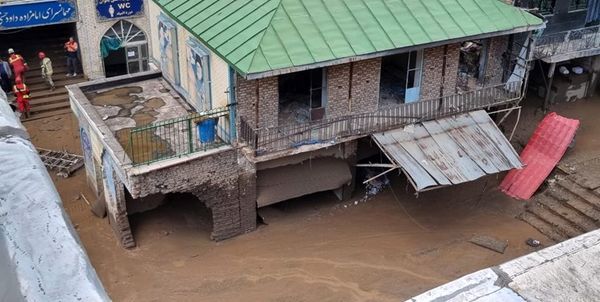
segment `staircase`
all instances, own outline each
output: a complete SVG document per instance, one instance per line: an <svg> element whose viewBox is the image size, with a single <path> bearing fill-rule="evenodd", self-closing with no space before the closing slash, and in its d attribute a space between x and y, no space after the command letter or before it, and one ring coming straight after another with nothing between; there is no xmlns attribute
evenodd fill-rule
<svg viewBox="0 0 600 302"><path fill-rule="evenodd" d="M600 184L586 181L586 178L578 174L570 175L557 175L544 192L535 196L527 206L525 212L521 215L521 219L528 223L553 240L559 242L569 239L590 231L600 228Z"/></svg>
<svg viewBox="0 0 600 302"><path fill-rule="evenodd" d="M78 83L86 80L84 75L78 73L78 77L66 77L67 71L66 59L63 45L71 34L68 28L64 28L58 27L51 30L40 28L31 29L23 33L19 36L14 35L7 35L6 41L1 44L7 49L0 49L4 54L8 48L14 48L16 52L24 57L29 66L29 70L25 73L25 82L31 91L31 116L23 121L46 117L70 112L68 93L64 86ZM41 76L40 60L37 55L39 51L42 51L52 60L54 73L53 78L56 88L53 92ZM80 65L78 72L82 71Z"/></svg>

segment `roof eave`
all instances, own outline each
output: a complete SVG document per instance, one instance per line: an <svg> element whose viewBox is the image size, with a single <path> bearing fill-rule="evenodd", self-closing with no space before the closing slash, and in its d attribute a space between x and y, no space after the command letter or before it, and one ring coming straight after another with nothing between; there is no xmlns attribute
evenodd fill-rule
<svg viewBox="0 0 600 302"><path fill-rule="evenodd" d="M318 68L326 67L369 59L387 56L425 48L429 48L449 44L476 39L482 39L506 35L515 34L537 30L545 27L544 23L536 25L531 25L515 28L509 30L499 31L451 39L416 45L377 52L367 54L348 57L332 60L319 62L311 64L275 69L263 72L249 73L241 72L239 68L235 68L241 76L248 80L252 80L285 74Z"/></svg>

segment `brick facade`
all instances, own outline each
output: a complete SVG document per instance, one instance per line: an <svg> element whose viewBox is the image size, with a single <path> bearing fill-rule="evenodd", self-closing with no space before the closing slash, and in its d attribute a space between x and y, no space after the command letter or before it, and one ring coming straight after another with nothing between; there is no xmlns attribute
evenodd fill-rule
<svg viewBox="0 0 600 302"><path fill-rule="evenodd" d="M350 112L349 99L349 94L350 64L334 65L327 68L327 97L328 97L326 113L328 118L333 118L343 116Z"/></svg>
<svg viewBox="0 0 600 302"><path fill-rule="evenodd" d="M456 93L457 74L458 70L460 51L460 43L441 46L425 49L424 52L421 88L421 100L431 99Z"/></svg>
<svg viewBox="0 0 600 302"><path fill-rule="evenodd" d="M236 99L238 104L237 109L238 116L244 119L252 128L261 128L276 127L278 124L279 102L278 77L270 77L257 80L246 80L237 74L235 87L236 91Z"/></svg>
<svg viewBox="0 0 600 302"><path fill-rule="evenodd" d="M509 45L508 44L509 36L501 36L489 39L488 54L488 59L486 68L484 81L485 85L490 85L499 84L503 81L504 67L505 62L504 58L504 54L508 49Z"/></svg>
<svg viewBox="0 0 600 302"><path fill-rule="evenodd" d="M141 197L159 193L164 194L173 192L186 193L192 193L211 210L213 223L212 240L222 240L256 229L256 202L255 183L256 173L252 164L248 162L244 156L234 149L229 149L180 164L153 171L149 173L130 177L130 183L134 191L132 195Z"/></svg>

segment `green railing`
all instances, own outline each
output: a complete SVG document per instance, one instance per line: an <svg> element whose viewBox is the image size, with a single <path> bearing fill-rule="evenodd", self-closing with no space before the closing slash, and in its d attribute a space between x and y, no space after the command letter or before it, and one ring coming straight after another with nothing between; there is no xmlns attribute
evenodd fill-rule
<svg viewBox="0 0 600 302"><path fill-rule="evenodd" d="M232 115L235 109L233 104L225 107L217 108L207 111L193 114L183 117L162 121L149 125L133 128L117 134L118 139L122 142L126 152L129 156L134 165L142 165L204 151L230 144L232 139Z"/></svg>

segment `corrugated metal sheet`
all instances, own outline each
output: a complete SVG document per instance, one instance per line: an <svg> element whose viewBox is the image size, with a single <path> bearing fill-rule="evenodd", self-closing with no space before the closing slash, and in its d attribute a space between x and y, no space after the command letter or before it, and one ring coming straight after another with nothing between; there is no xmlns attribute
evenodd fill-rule
<svg viewBox="0 0 600 302"><path fill-rule="evenodd" d="M404 170L411 180L417 192L432 187L463 183L477 179L485 175L522 167L521 163L516 152L485 111L482 110L446 118L425 122L409 127L374 134L373 138L395 165Z"/></svg>
<svg viewBox="0 0 600 302"><path fill-rule="evenodd" d="M154 0L170 16L243 74L249 74L311 64L452 39L508 30L530 30L531 26L542 25L542 20L520 9L496 0L202 0Z"/></svg>
<svg viewBox="0 0 600 302"><path fill-rule="evenodd" d="M579 120L569 119L552 112L545 117L534 132L527 145L521 154L521 158L526 167L521 170L514 170L508 173L499 187L508 195L520 199L528 199L532 197L535 192L556 166L566 151L567 148L572 141L579 126Z"/></svg>

